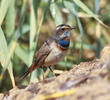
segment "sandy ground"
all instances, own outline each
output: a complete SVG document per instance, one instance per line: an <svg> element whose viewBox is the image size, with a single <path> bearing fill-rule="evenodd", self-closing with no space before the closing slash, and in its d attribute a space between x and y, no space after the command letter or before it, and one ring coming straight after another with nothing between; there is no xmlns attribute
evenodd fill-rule
<svg viewBox="0 0 110 100"><path fill-rule="evenodd" d="M17 86L9 91L8 93L4 94L0 94L0 100L110 100L110 75L108 71L109 67L110 55L110 47L102 50L101 57L100 59L96 59L92 61L88 62L81 63L78 65L73 66L73 68L69 71L64 72L60 75L56 77L46 79L42 81L29 84L27 87L19 89Z"/></svg>

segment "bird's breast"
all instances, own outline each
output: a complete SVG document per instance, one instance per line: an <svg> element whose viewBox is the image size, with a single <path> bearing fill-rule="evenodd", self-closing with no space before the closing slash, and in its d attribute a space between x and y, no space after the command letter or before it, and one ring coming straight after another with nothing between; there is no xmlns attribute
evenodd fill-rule
<svg viewBox="0 0 110 100"><path fill-rule="evenodd" d="M61 61L62 59L63 61L63 58L67 55L68 49L66 50L62 50L59 48L57 43L55 42L54 42L50 44L51 51L45 60L44 65L54 65Z"/></svg>
<svg viewBox="0 0 110 100"><path fill-rule="evenodd" d="M60 40L58 43L61 47L66 48L68 48L70 43L70 40L66 41L64 40Z"/></svg>

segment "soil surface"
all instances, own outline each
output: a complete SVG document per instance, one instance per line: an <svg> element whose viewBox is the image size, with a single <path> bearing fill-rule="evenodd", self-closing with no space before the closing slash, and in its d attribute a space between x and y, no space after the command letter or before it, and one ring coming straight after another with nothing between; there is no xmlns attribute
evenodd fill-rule
<svg viewBox="0 0 110 100"><path fill-rule="evenodd" d="M110 52L110 46L109 48L108 46L104 48L101 53L101 58L99 59L94 59L93 61L80 63L79 65L75 65L70 71L63 72L62 74L56 77L46 79L42 81L34 83L29 84L27 87L19 89L17 86L9 91L7 94L0 94L0 100L110 100L110 77L109 70Z"/></svg>

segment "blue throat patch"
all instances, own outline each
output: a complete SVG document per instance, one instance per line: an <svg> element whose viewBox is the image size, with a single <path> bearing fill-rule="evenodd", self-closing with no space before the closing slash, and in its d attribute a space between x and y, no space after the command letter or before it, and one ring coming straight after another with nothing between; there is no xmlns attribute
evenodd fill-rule
<svg viewBox="0 0 110 100"><path fill-rule="evenodd" d="M65 48L69 47L70 41L71 40L66 41L64 40L60 40L58 43L59 45Z"/></svg>

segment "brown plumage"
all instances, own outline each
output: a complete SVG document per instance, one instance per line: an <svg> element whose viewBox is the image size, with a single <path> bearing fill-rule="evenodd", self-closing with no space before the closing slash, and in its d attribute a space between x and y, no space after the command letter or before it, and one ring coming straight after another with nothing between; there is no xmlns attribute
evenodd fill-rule
<svg viewBox="0 0 110 100"><path fill-rule="evenodd" d="M24 74L21 79L24 79L27 75L28 77L28 74L34 71L34 70L42 65L43 65L45 58L47 57L51 50L50 49L49 44L52 42L49 42L53 40L49 39L50 40L46 41L36 54L35 53L34 59L32 64L27 70Z"/></svg>
<svg viewBox="0 0 110 100"><path fill-rule="evenodd" d="M32 65L30 66L24 74L25 75L21 78L23 79L30 73L34 71L37 68L43 65L47 65L45 66L50 65L48 66L52 65L55 65L56 64L64 58L67 54L69 48L70 36L70 31L75 28L72 28L68 25L62 24L58 26L57 26L55 31L53 35L46 41L44 43L42 46L35 55L34 58ZM66 42L66 46L65 44Z"/></svg>

